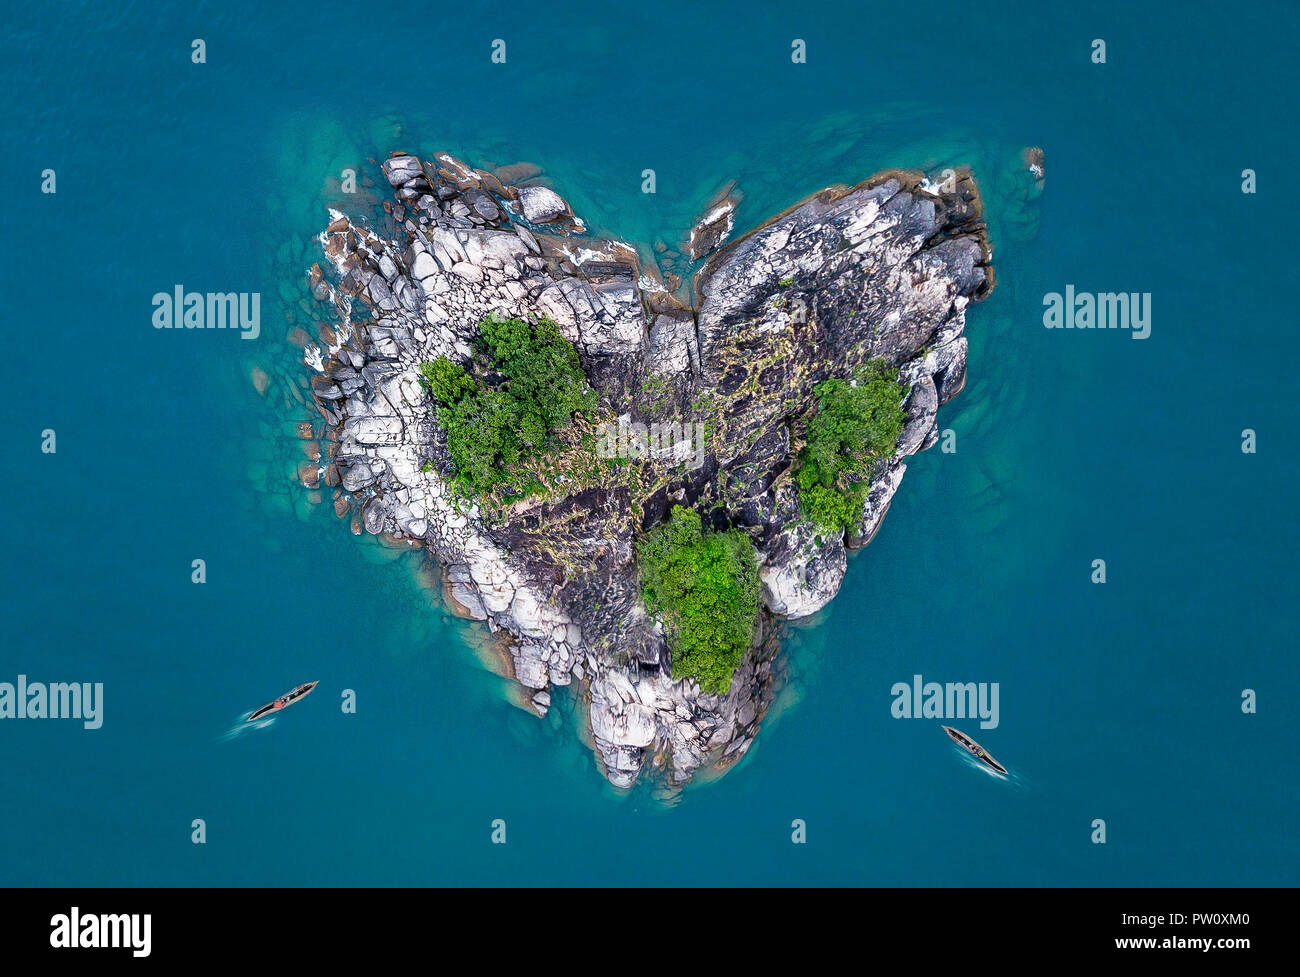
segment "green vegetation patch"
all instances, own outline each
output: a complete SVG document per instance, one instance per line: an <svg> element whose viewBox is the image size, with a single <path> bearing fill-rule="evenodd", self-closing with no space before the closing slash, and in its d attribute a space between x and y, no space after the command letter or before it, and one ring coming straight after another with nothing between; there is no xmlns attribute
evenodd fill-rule
<svg viewBox="0 0 1300 977"><path fill-rule="evenodd" d="M521 320L492 316L480 322L480 349L476 361L480 377L446 357L420 364L422 380L435 399L439 424L447 431L455 481L467 493L476 496L491 493L504 484L537 486L537 479L529 464L560 446L555 434L567 427L576 412L595 409L597 399L579 363L577 352L552 321L545 319L533 325Z"/></svg>
<svg viewBox="0 0 1300 977"><path fill-rule="evenodd" d="M832 378L817 385L818 411L807 424L807 442L799 455L795 477L804 513L817 525L836 532L849 528L860 519L874 466L894 453L906 421L903 403L909 391L898 379L898 371L876 358L858 369L854 383Z"/></svg>
<svg viewBox="0 0 1300 977"><path fill-rule="evenodd" d="M695 678L705 692L722 695L729 690L733 673L751 644L758 613L760 589L757 561L753 543L743 531L705 532L699 513L681 506L674 506L669 521L649 531L637 545L646 604L664 623L673 657L673 679Z"/></svg>

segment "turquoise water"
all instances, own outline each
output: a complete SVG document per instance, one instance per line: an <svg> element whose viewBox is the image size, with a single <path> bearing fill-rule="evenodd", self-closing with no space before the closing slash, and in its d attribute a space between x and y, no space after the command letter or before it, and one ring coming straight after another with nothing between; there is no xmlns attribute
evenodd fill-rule
<svg viewBox="0 0 1300 977"><path fill-rule="evenodd" d="M1286 353L1297 284L1290 240L1294 7L1209 5L1168 18L1115 5L1052 13L1037 5L931 3L905 18L842 5L647 8L603 4L508 15L499 6L390 4L360 22L356 5L309 4L290 15L255 4L194 4L183 12L46 4L15 12L0 48L4 125L7 470L0 493L7 522L0 679L104 682L104 723L0 721L0 882L33 885L511 884L1232 885L1295 884L1297 769L1287 736L1294 713L1295 384ZM441 610L420 557L358 539L292 478L301 455L290 328L308 328L297 305L340 171L396 149L454 152L473 163L536 161L592 228L639 244L676 239L720 183L739 180L743 227L832 182L855 182L884 167L970 165L985 188L999 287L969 318L970 381L939 416L959 450L915 457L879 537L857 557L834 604L789 635L790 686L751 752L730 774L664 807L645 786L620 795L600 778L565 696L543 722L513 706L468 626ZM1000 727L973 733L1013 774L1001 781L967 766L931 721L891 719L889 687L919 672L931 680L1000 682ZM153 330L150 297L179 283L193 290L262 292L262 337ZM1041 296L1065 288L1153 293L1152 338L1044 330ZM321 687L269 727L222 739L245 711L309 678ZM1034 200L1017 155L1026 144L1047 149L1047 188ZM264 398L248 379L255 366L274 378ZM790 63L791 38L807 40L808 64ZM1239 192L1245 167L1260 174L1257 196ZM57 170L57 195L38 192L43 169ZM1258 431L1258 454L1240 452L1242 429ZM1095 37L1107 40L1108 64L1089 63ZM207 560L208 583L190 583L192 559ZM207 64L190 63L192 38L207 41ZM356 690L357 714L338 710L341 689ZM1244 688L1257 690L1259 714L1242 715ZM1089 582L1094 558L1107 560L1108 583ZM490 63L492 39L507 41L507 64ZM489 843L495 818L506 819L508 844ZM806 821L808 844L790 844L792 820ZM643 169L656 169L658 193L640 193ZM57 454L40 453L42 430L57 431ZM1106 819L1107 844L1090 843L1094 818ZM190 843L193 819L205 819L207 844Z"/></svg>

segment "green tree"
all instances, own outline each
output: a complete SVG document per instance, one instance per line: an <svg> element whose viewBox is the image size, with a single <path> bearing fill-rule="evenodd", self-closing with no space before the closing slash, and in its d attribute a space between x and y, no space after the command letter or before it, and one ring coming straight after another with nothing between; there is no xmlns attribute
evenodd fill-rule
<svg viewBox="0 0 1300 977"><path fill-rule="evenodd" d="M757 560L752 541L743 531L705 532L699 513L681 506L674 506L669 521L649 531L638 544L644 596L648 607L662 619L673 658L672 674L675 679L695 678L704 691L722 695L729 690L733 673L750 647L758 614L760 588Z"/></svg>
<svg viewBox="0 0 1300 977"><path fill-rule="evenodd" d="M554 435L568 425L576 412L595 408L597 397L587 382L575 350L549 319L532 325L522 320L491 316L480 322L479 364L492 383L445 357L420 364L421 379L435 400L439 424L446 430L456 482L470 495L487 493L506 482L536 482L526 464L554 446Z"/></svg>
<svg viewBox="0 0 1300 977"><path fill-rule="evenodd" d="M909 389L898 381L898 370L889 367L883 359L874 359L856 371L853 384L837 378L824 381L814 388L819 407L807 424L807 443L800 453L795 477L804 514L819 526L834 531L843 531L858 522L874 468L895 451L907 418L903 406Z"/></svg>
<svg viewBox="0 0 1300 977"><path fill-rule="evenodd" d="M475 389L475 384L473 379L463 366L444 357L434 361L422 363L420 369L423 382L438 402L445 404L454 404Z"/></svg>

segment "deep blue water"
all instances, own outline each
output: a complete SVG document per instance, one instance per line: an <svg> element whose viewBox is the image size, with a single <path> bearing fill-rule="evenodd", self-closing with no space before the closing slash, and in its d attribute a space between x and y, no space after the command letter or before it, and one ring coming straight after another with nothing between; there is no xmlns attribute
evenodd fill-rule
<svg viewBox="0 0 1300 977"><path fill-rule="evenodd" d="M1293 496L1297 478L1293 209L1296 8L1289 4L1187 5L1170 17L1109 3L1053 12L1038 4L928 3L905 17L852 4L567 5L507 16L499 6L388 3L361 21L357 5L305 4L288 14L259 3L195 4L161 10L50 3L13 11L0 47L5 211L5 548L0 679L104 682L104 725L0 720L0 883L36 885L508 884L1235 885L1297 882L1297 766L1289 740L1297 695ZM642 244L678 237L718 184L739 179L744 227L832 182L855 182L887 166L971 165L985 192L999 287L969 318L970 381L940 415L959 450L915 457L879 537L855 558L837 601L789 638L793 684L743 764L665 808L645 788L618 795L597 773L563 697L545 722L518 710L421 578L420 558L358 539L292 480L298 460L288 332L340 172L397 149L454 152L473 163L534 160L594 229ZM918 673L935 680L1000 682L1001 726L975 734L1014 774L998 781L964 764L931 721L891 718L889 687ZM193 290L262 292L263 337L153 330L150 297L179 283ZM1043 329L1042 296L1064 289L1152 292L1152 337ZM308 678L322 686L269 728L221 742L240 714ZM1047 149L1047 187L1031 201L1017 156L1027 144ZM248 381L255 365L277 378L266 399ZM488 843L494 818L507 820L507 845ZM1107 64L1089 62L1091 39L1107 40ZM208 583L189 582L193 558L207 560ZM808 63L791 64L791 39L807 41ZM790 844L793 819L807 821L808 844ZM489 62L492 39L507 41L507 64ZM1259 193L1241 193L1242 169L1258 172ZM1244 427L1258 432L1258 454L1239 450ZM658 193L641 194L642 169L656 169ZM1094 558L1107 560L1108 583L1089 582ZM343 688L357 691L356 715L338 709ZM207 41L207 64L190 63L194 37ZM190 843L192 819L206 820L207 844ZM1106 819L1107 844L1090 843L1093 819ZM39 192L44 169L57 171L57 194ZM1241 713L1245 688L1257 690L1259 713ZM43 430L57 431L57 454L40 452Z"/></svg>

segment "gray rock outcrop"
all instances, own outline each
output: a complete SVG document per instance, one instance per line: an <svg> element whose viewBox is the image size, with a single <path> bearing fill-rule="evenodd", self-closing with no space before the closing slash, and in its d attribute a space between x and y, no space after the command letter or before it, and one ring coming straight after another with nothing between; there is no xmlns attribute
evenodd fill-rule
<svg viewBox="0 0 1300 977"><path fill-rule="evenodd" d="M993 287L976 185L964 174L944 191L916 172L887 172L857 186L825 189L712 254L695 276L693 307L667 292L627 245L542 233L548 222L572 216L563 198L543 187L510 187L444 153L427 162L401 153L382 163L397 202L385 232L336 212L319 242L333 269L316 286L334 313L332 346L306 350L316 405L327 424L331 470L365 532L421 541L440 562L453 606L508 637L513 673L540 714L550 708L552 687L578 682L587 701L594 746L611 783L629 787L650 764L671 789L705 764L729 765L745 753L775 692L779 670L779 618L811 615L834 597L846 571L846 549L870 541L903 477L905 457L934 443L938 408L962 389L966 366L965 311ZM419 364L443 355L464 363L472 355L480 320L492 313L532 320L550 317L573 344L608 416L706 426L701 465L673 456L645 456L621 467L596 465L553 476L546 492L489 512L456 496L444 434L419 378ZM642 604L633 542L676 504L694 506L714 528L740 527L752 537L759 555L766 614L727 696L707 695L692 681L674 681L664 633ZM861 522L842 539L803 520L791 472L818 381L848 373L876 356L897 367L910 390L900 448L873 480ZM718 244L731 211L709 223Z"/></svg>

